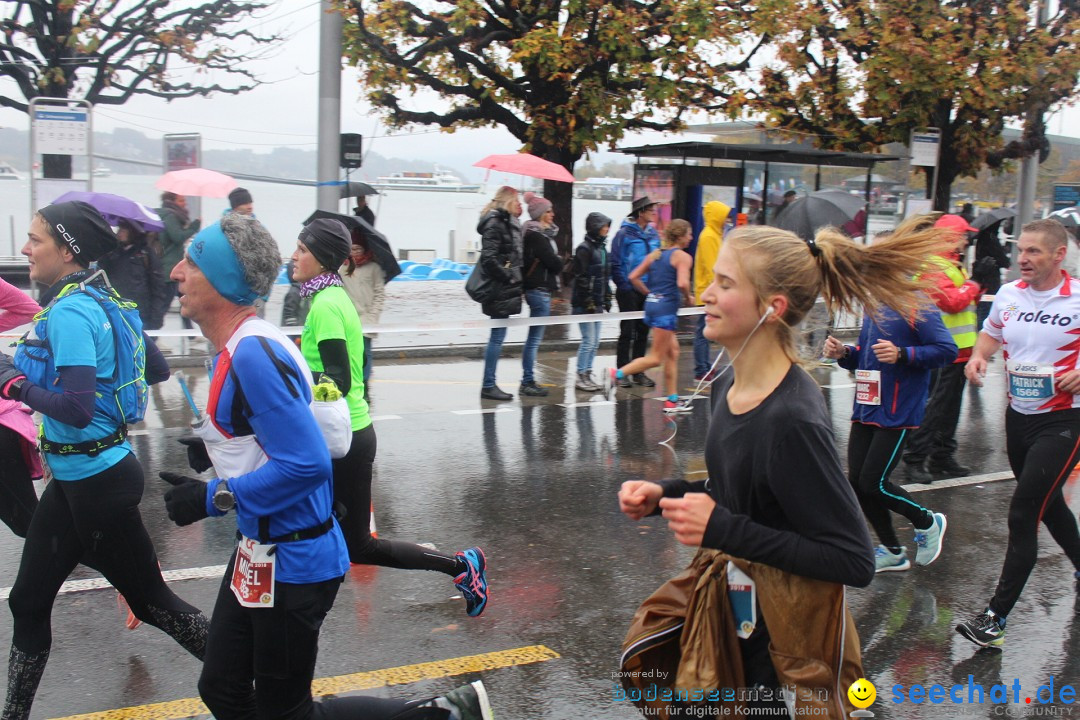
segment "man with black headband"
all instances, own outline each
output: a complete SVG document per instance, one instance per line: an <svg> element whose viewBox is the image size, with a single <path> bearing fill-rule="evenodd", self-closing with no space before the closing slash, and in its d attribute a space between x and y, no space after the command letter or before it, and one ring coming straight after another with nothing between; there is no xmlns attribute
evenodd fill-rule
<svg viewBox="0 0 1080 720"><path fill-rule="evenodd" d="M332 465L326 443L311 411L311 377L304 356L280 329L254 315L252 303L271 289L281 263L276 242L255 218L231 213L194 237L184 258L172 268L171 276L178 284L182 314L193 321L220 352L214 357L208 406L194 432L204 441L188 452L193 469L200 472L212 467L216 475L209 482L165 472L160 476L175 486L164 495L169 517L180 526L235 512L240 539L216 600L199 687L201 697L217 720L261 717L269 710L289 710L289 717L383 720L491 720L483 684L477 681L438 698L412 702L370 697L336 698L315 704L311 692L320 628L335 599L349 564L345 540L333 511ZM348 236L320 223L304 235L321 259L335 270L349 251Z"/></svg>
<svg viewBox="0 0 1080 720"><path fill-rule="evenodd" d="M111 229L93 207L79 201L47 206L33 218L23 253L29 259L30 279L47 287L40 300L47 309L38 315L32 331L20 343L14 359L0 354L0 396L21 401L44 416L40 447L55 480L46 485L26 537L19 572L9 598L14 627L8 669L8 687L2 717L11 720L27 719L51 646L50 610L60 586L79 562L97 569L121 592L137 618L164 631L201 661L208 622L204 615L171 592L162 578L154 549L138 511L144 481L142 469L126 439L130 406L121 401L135 382L120 370L133 368L123 333L134 333L146 353L145 380L153 384L169 377L168 367L154 345L142 337L141 322L134 309L124 314L99 284L87 282L94 273L87 266L117 245Z"/></svg>

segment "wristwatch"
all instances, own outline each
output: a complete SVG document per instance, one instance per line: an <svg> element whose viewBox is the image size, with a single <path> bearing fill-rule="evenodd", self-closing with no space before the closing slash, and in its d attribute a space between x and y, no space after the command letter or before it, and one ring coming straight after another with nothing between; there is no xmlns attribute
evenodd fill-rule
<svg viewBox="0 0 1080 720"><path fill-rule="evenodd" d="M235 508L236 502L234 493L229 488L226 480L221 480L218 484L212 498L212 502L215 508L222 512L227 512Z"/></svg>

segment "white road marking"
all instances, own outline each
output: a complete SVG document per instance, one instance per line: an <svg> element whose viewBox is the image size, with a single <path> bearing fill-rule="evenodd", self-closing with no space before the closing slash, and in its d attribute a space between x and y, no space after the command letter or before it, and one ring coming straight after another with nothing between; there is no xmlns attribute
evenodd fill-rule
<svg viewBox="0 0 1080 720"><path fill-rule="evenodd" d="M195 579L220 579L226 570L226 565L210 566L163 571L162 575L166 582ZM64 594L112 588L111 584L103 577L98 577L87 579L68 581L61 586L59 594ZM0 588L0 600L7 600L11 591L11 587Z"/></svg>

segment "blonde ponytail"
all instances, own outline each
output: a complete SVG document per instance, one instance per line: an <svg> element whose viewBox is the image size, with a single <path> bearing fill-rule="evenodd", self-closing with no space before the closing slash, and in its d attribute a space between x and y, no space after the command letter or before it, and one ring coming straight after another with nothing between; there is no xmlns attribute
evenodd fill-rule
<svg viewBox="0 0 1080 720"><path fill-rule="evenodd" d="M790 232L767 226L746 226L736 229L725 238L725 245L731 245L745 274L756 290L762 310L771 296L782 295L788 299L788 307L780 319L778 337L788 356L794 361L799 361L793 328L803 320L819 296L823 297L831 313L840 310L859 315L864 308L871 313L886 305L907 318L930 302L921 291L928 285L921 277L931 257L949 249L947 234L933 227L933 218L922 216L906 220L888 238L868 246L855 243L836 228L822 228L810 243Z"/></svg>

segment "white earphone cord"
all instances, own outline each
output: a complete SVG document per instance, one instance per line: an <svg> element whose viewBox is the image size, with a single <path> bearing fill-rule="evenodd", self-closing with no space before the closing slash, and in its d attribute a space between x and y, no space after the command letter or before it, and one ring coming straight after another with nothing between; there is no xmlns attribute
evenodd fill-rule
<svg viewBox="0 0 1080 720"><path fill-rule="evenodd" d="M721 349L706 375L699 380L696 388L687 402L692 403L704 389L709 387L718 380L732 367L734 362L741 354L754 334L770 315L774 314L775 309L771 306L766 309L754 328L744 341L729 363L714 377L706 382L706 380L726 353L726 348ZM666 446L674 452L673 448L668 444L676 437L678 430L678 425L672 417L671 421L675 427L670 437L658 443L659 445Z"/></svg>

